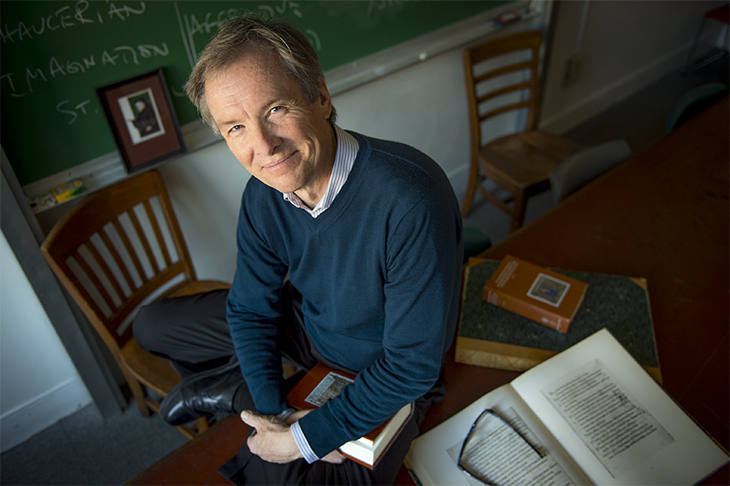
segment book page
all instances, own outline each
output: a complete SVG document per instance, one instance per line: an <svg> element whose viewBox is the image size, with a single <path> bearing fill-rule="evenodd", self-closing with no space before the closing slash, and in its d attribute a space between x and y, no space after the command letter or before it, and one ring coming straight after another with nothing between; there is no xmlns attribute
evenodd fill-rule
<svg viewBox="0 0 730 486"><path fill-rule="evenodd" d="M483 486L482 482L461 470L458 465L462 445L474 422L486 408L492 409L508 421L515 428L535 447L543 453L542 459L522 438L511 437L518 440L504 440L506 429L512 430L509 426L500 427L496 430L487 430L476 457L496 459L491 461L490 468L496 468L500 486L508 484L541 486L554 485L589 484L588 479L565 453L520 399L508 384L487 394L453 417L413 441L406 460L423 485L460 485Z"/></svg>
<svg viewBox="0 0 730 486"><path fill-rule="evenodd" d="M636 362L622 346L604 329L521 375L511 383L516 391L595 484L695 484L729 460L725 454ZM609 421L590 422L608 413L614 413Z"/></svg>
<svg viewBox="0 0 730 486"><path fill-rule="evenodd" d="M541 391L570 426L581 438L588 448L614 478L619 477L623 471L630 470L674 442L674 438L658 422L611 374L600 360L594 360L555 381Z"/></svg>

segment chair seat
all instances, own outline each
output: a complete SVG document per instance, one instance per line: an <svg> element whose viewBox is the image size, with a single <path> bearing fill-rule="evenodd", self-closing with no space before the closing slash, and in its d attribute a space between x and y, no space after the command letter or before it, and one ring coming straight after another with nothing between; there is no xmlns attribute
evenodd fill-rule
<svg viewBox="0 0 730 486"><path fill-rule="evenodd" d="M529 193L531 188L542 187L546 191L549 187L548 174L560 162L571 155L583 149L581 145L553 134L536 131L528 131L508 135L498 138L486 144L480 151L480 167L486 176L510 192Z"/></svg>
<svg viewBox="0 0 730 486"><path fill-rule="evenodd" d="M162 298L176 297L190 295L198 293L208 292L213 290L230 289L230 283L214 280L197 280L188 283L182 287L173 289L172 291L162 296Z"/></svg>
<svg viewBox="0 0 730 486"><path fill-rule="evenodd" d="M154 355L142 349L136 341L132 337L120 350L124 363L132 374L147 387L160 396L166 396L175 385L181 381L180 375L173 369L169 360L165 358Z"/></svg>
<svg viewBox="0 0 730 486"><path fill-rule="evenodd" d="M121 354L127 367L135 377L156 393L162 396L166 396L174 386L181 381L181 377L172 367L169 360L164 358L153 355L142 349L133 338L121 348ZM195 280L163 296L163 298L177 297L216 290L230 288L230 284L222 281L212 280Z"/></svg>

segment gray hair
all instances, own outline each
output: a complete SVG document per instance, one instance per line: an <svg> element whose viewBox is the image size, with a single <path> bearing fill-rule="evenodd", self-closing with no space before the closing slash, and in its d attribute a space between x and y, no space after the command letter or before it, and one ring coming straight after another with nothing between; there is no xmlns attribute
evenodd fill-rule
<svg viewBox="0 0 730 486"><path fill-rule="evenodd" d="M295 27L284 19L276 18L261 20L250 17L243 17L230 20L222 26L205 47L191 73L185 86L186 94L198 110L204 122L211 126L216 134L220 134L207 105L205 94L205 82L208 77L227 68L240 58L244 44L248 42L257 47L274 50L288 73L298 80L307 103L312 104L318 99L320 83L324 83L324 76L316 52L305 36ZM333 124L337 116L333 106L330 120Z"/></svg>

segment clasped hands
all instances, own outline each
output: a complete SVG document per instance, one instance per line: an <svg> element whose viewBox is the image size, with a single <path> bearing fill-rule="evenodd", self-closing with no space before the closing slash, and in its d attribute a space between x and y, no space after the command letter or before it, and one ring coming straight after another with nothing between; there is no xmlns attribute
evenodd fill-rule
<svg viewBox="0 0 730 486"><path fill-rule="evenodd" d="M284 421L275 416L261 415L251 411L243 411L240 415L242 421L254 429L253 433L248 437L247 442L250 451L265 461L275 463L287 463L302 457L290 428L292 424L312 410L294 412ZM320 460L336 464L341 464L345 458L335 449Z"/></svg>

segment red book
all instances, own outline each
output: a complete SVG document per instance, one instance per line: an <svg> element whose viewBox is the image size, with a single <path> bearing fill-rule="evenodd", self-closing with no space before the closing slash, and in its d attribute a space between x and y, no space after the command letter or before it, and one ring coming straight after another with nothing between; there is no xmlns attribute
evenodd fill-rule
<svg viewBox="0 0 730 486"><path fill-rule="evenodd" d="M483 300L528 318L562 333L566 333L571 322L584 298L587 284L555 272L508 255L506 255L497 269L485 286L483 293Z"/></svg>
<svg viewBox="0 0 730 486"><path fill-rule="evenodd" d="M287 395L287 400L290 406L299 410L306 410L320 407L328 400L338 395L343 388L355 381L355 375L331 368L326 365L319 363L310 371L299 382ZM383 424L361 438L342 445L339 450L343 455L371 469L375 466L392 442L397 436L413 413L413 404L409 403Z"/></svg>

